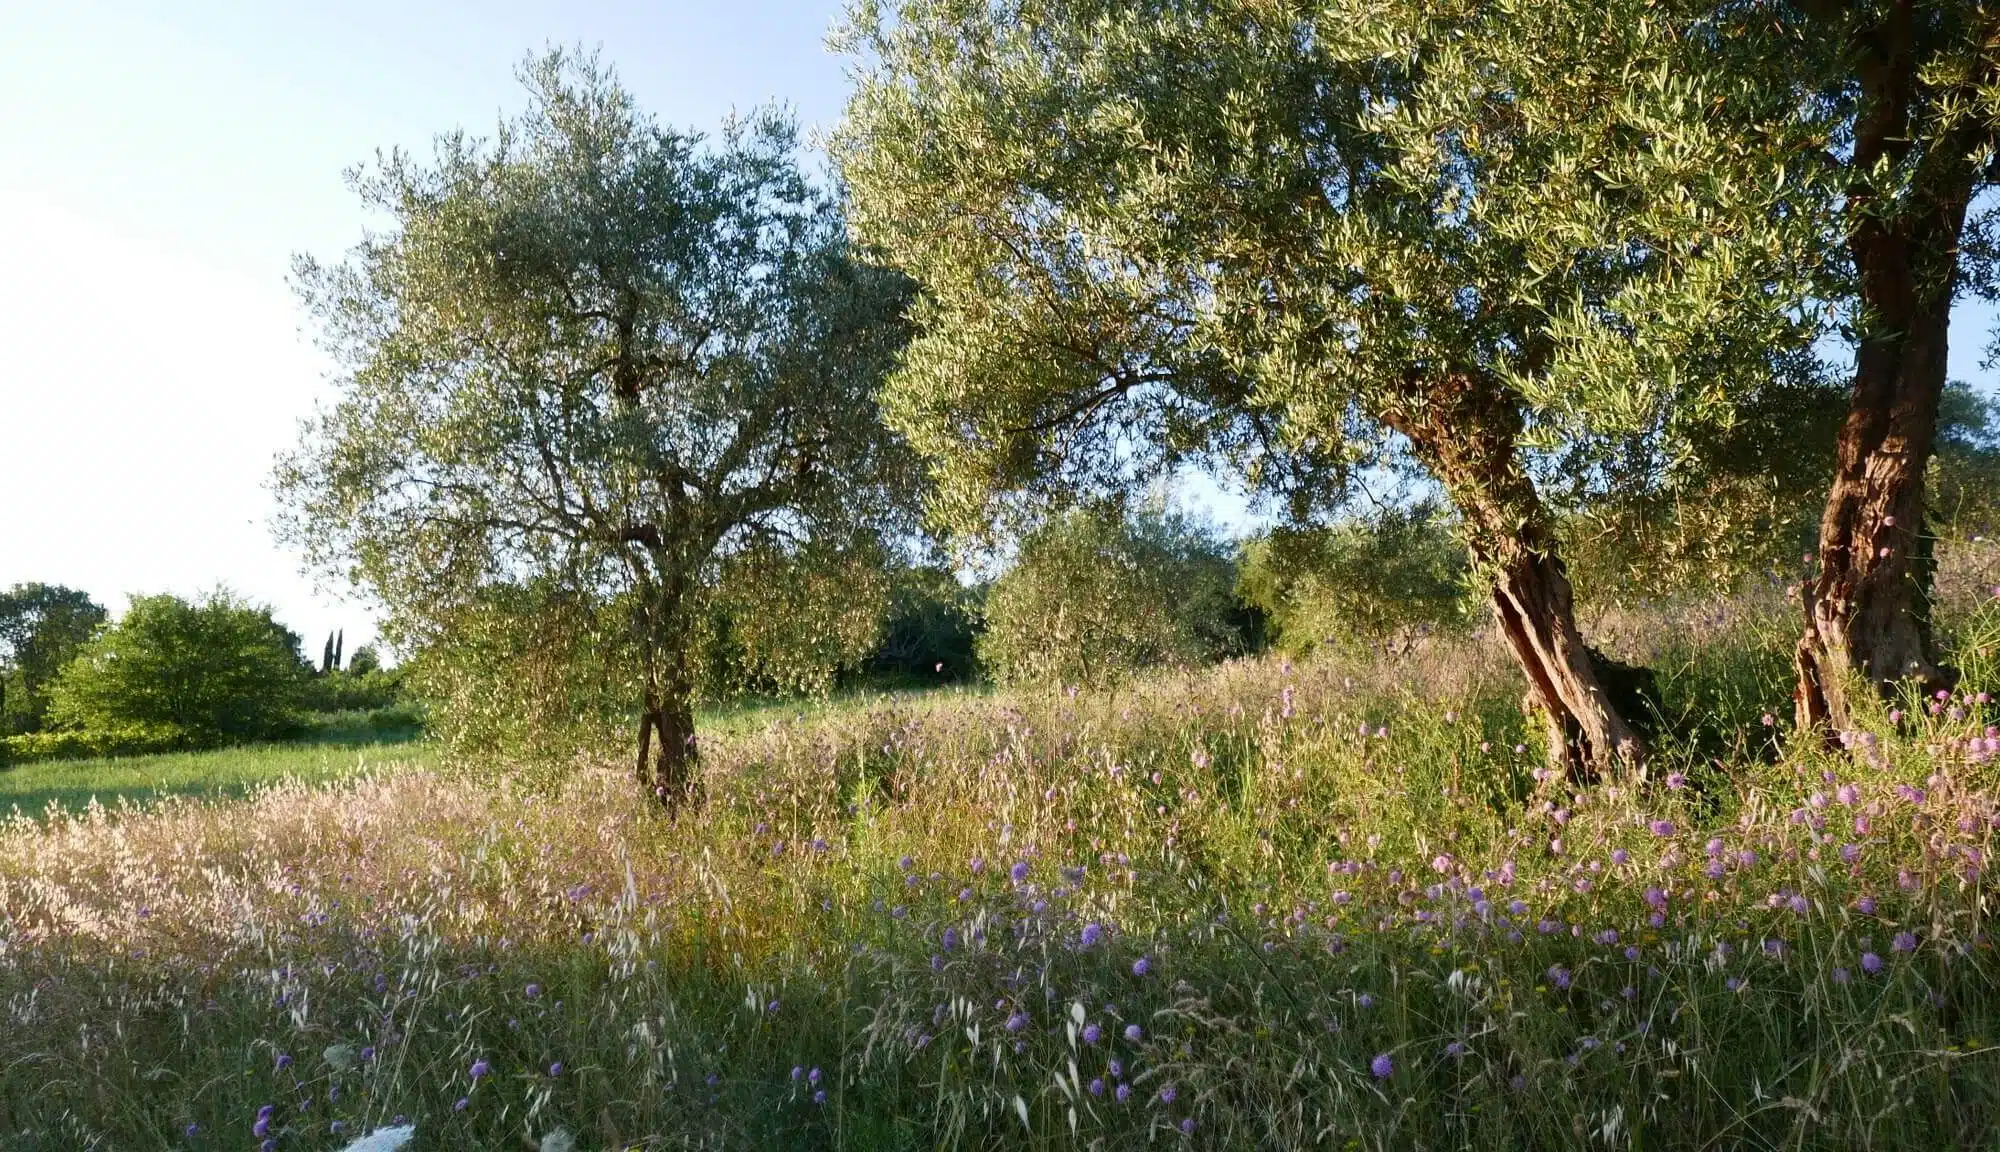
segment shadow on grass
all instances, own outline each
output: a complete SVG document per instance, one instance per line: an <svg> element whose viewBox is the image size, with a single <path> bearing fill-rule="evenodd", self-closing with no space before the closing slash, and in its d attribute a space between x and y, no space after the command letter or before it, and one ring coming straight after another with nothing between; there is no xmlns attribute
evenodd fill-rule
<svg viewBox="0 0 2000 1152"><path fill-rule="evenodd" d="M171 795L211 799L237 798L266 785L293 778L313 783L330 781L394 763L426 765L435 761L435 749L414 729L384 730L346 729L321 732L307 742L242 746L196 752L170 753L128 757L44 761L0 769L0 817L16 810L31 817L45 814L52 806L72 812L82 811L94 800L108 808L145 804Z"/></svg>

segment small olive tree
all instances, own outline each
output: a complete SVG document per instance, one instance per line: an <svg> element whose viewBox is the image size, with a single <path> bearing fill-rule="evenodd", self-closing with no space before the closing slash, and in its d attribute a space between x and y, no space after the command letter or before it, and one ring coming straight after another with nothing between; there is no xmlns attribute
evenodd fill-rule
<svg viewBox="0 0 2000 1152"><path fill-rule="evenodd" d="M689 790L695 746L692 709L717 613L735 622L732 668L792 683L866 651L882 611L881 542L901 531L914 471L875 413L874 390L904 340L905 280L856 258L834 203L801 172L795 128L775 112L728 124L713 141L656 125L597 62L556 52L523 68L531 105L487 140L447 134L428 166L394 153L354 177L355 190L390 221L337 264L298 261L299 290L341 365L339 401L304 432L304 445L278 468L284 531L316 562L349 574L387 607L386 633L417 658L419 683L450 685L443 702L505 710L519 679L546 686L560 705L561 668L519 676L567 651L618 661L591 682L637 716L637 771L643 785L672 801ZM612 619L619 621L616 646L587 642Z"/></svg>
<svg viewBox="0 0 2000 1152"><path fill-rule="evenodd" d="M1144 667L1204 662L1242 653L1249 643L1233 593L1236 572L1227 546L1176 515L1146 514L1133 517L1087 508L1057 518L1023 538L1013 565L994 582L986 600L986 629L979 643L979 655L991 674L1002 683L1105 684Z"/></svg>
<svg viewBox="0 0 2000 1152"><path fill-rule="evenodd" d="M1424 634L1464 623L1474 605L1468 599L1466 553L1448 518L1432 503L1420 502L1386 508L1371 516L1350 518L1324 529L1302 531L1281 526L1248 542L1241 568L1237 594L1266 615L1275 645L1288 652L1303 655L1325 645L1400 645Z"/></svg>

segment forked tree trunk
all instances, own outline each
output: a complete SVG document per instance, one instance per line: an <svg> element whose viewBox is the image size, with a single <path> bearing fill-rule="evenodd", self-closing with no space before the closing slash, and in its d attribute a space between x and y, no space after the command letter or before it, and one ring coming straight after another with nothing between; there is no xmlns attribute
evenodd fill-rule
<svg viewBox="0 0 2000 1152"><path fill-rule="evenodd" d="M1575 622L1572 590L1562 564L1550 543L1539 543L1518 532L1513 539L1500 542L1499 555L1484 557L1492 572L1492 600L1496 623L1530 683L1530 696L1543 720L1550 765L1574 780L1592 777L1609 764L1635 761L1644 754L1644 736L1628 715L1642 716L1650 674L1613 661L1586 645Z"/></svg>
<svg viewBox="0 0 2000 1152"><path fill-rule="evenodd" d="M1475 561L1489 579L1496 622L1529 685L1529 700L1544 719L1549 763L1573 781L1591 778L1617 763L1636 764L1645 756L1645 739L1638 722L1645 712L1651 674L1609 660L1586 645L1575 619L1573 592L1537 491L1522 465L1516 445L1523 426L1518 401L1497 381L1471 373L1427 384L1420 402L1386 413L1387 421L1405 436L1450 495L1462 515Z"/></svg>
<svg viewBox="0 0 2000 1152"><path fill-rule="evenodd" d="M1969 98L2000 69L2000 46L1990 23L1978 27L1979 49L1960 93L1926 91L1926 52L1957 50L1958 44L1924 46L1918 14L1907 4L1890 8L1879 25L1862 28L1856 46L1862 102L1850 164L1857 175L1845 208L1863 315L1851 402L1837 442L1835 471L1821 525L1818 574L1803 590L1807 629L1796 649L1795 716L1799 729L1831 741L1900 681L1913 678L1927 689L1948 686L1955 677L1935 658L1928 623L1930 552L1923 534L1925 469L1933 448L1939 402L1946 380L1950 312L1957 280L1959 243L1974 182L1977 145L1991 137L1981 113L1965 112L1951 130L1925 141L1901 198L1870 183L1909 159L1911 149L1947 99Z"/></svg>

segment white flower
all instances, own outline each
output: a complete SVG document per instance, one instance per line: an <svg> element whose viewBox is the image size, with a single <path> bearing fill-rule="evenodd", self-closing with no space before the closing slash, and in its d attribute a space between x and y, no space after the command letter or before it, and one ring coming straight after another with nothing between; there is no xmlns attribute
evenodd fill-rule
<svg viewBox="0 0 2000 1152"><path fill-rule="evenodd" d="M542 1137L539 1147L539 1152L575 1152L577 1139L565 1128L556 1128Z"/></svg>
<svg viewBox="0 0 2000 1152"><path fill-rule="evenodd" d="M414 1139L415 1130L414 1125L377 1130L344 1149L343 1152L396 1152Z"/></svg>

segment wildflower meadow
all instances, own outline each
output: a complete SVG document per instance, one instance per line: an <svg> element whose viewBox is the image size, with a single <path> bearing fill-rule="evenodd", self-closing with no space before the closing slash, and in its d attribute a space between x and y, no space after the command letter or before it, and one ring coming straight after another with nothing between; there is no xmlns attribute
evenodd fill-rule
<svg viewBox="0 0 2000 1152"><path fill-rule="evenodd" d="M1994 607L1967 608L1956 632L1968 686L1941 699L1910 700L1826 753L1786 745L1781 697L1791 616L1777 596L1607 625L1663 669L1663 706L1705 719L1643 770L1579 786L1550 772L1524 732L1517 680L1490 640L1442 641L1395 659L1253 660L1091 692L941 693L769 721L703 748L703 805L665 815L617 767L583 765L557 783L429 765L387 766L335 784L284 783L239 800L166 799L150 809L16 815L0 837L0 1143L11 1149L335 1149L392 1124L414 1128L411 1148L899 1148L1986 1147L2000 1134L2000 986L1987 911L2000 711L1981 687Z"/></svg>

